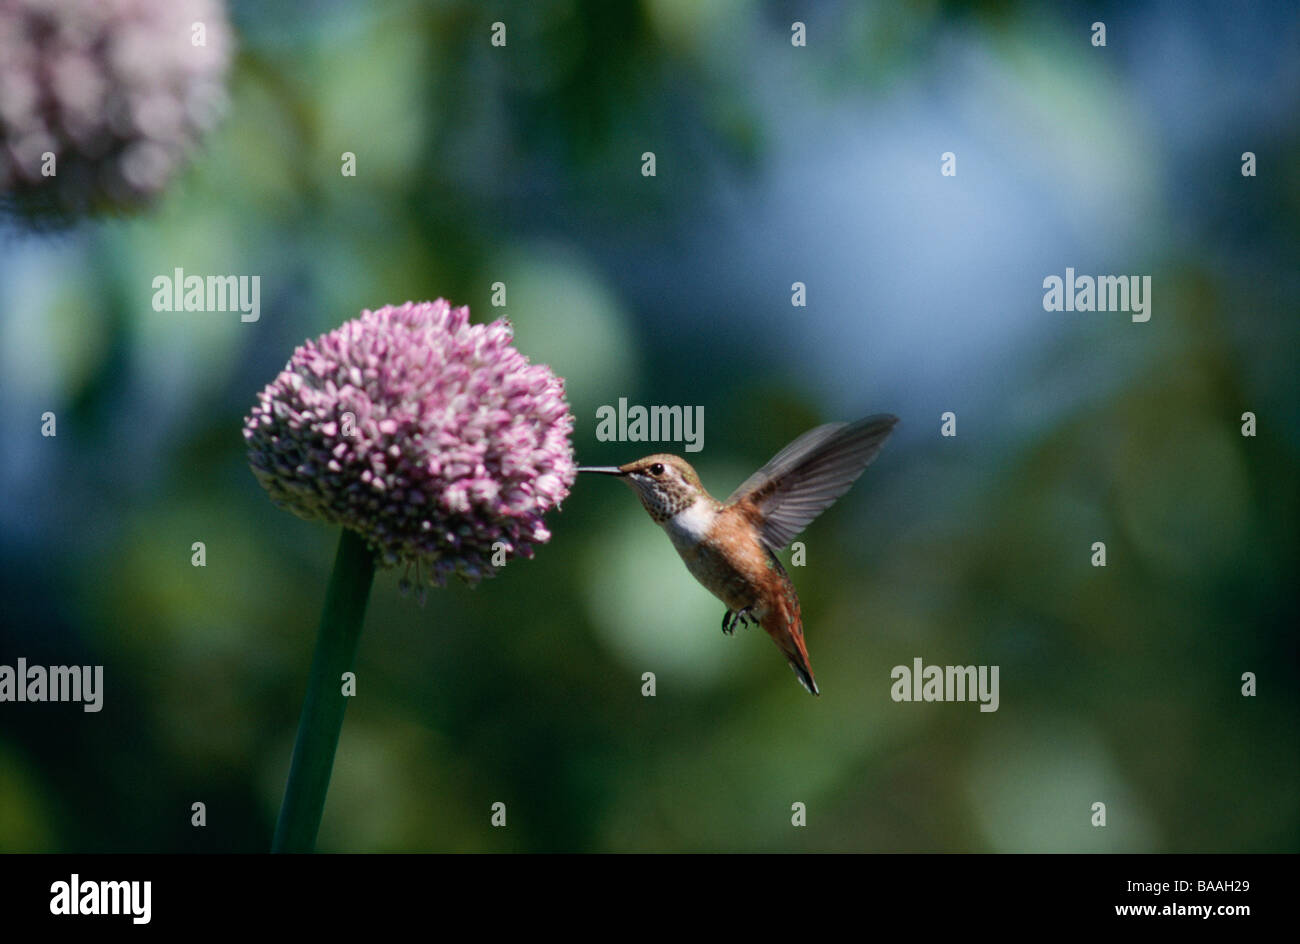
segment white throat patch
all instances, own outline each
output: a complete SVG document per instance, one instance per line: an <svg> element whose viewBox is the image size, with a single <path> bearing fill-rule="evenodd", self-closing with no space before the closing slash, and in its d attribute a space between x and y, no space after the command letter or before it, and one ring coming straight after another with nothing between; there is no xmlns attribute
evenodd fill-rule
<svg viewBox="0 0 1300 944"><path fill-rule="evenodd" d="M685 545L692 546L703 540L714 523L715 515L706 499L697 499L695 502L664 522L664 526L675 546Z"/></svg>

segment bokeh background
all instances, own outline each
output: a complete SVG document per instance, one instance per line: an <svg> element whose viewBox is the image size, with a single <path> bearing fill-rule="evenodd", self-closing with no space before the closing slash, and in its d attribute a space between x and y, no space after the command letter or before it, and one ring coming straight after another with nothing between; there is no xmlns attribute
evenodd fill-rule
<svg viewBox="0 0 1300 944"><path fill-rule="evenodd" d="M8 220L0 249L0 663L104 664L104 711L65 705L0 704L0 851L260 851L270 845L336 532L273 509L246 466L240 420L295 346L371 306L443 296L472 306L476 321L509 315L521 350L567 377L581 461L624 462L654 447L595 441L596 407L618 402L704 405L705 451L690 457L719 497L808 426L887 410L903 420L860 484L806 532L807 566L793 569L822 698L809 698L759 630L720 635L721 605L695 584L629 491L610 480L582 480L552 522L553 542L475 590L452 586L419 608L385 571L376 582L320 841L321 850L1297 851L1300 839L1297 658L1297 311L1300 234L1300 17L1294 3L782 3L578 0L232 4L236 51L225 119L151 211L50 230ZM1153 276L1153 317L1043 311L1041 280L1069 266L1080 272ZM919 655L928 663L1001 665L1001 705L892 703L890 669ZM152 311L151 279L173 271L262 276L262 316ZM488 826L494 801L508 804L508 828ZM957 413L958 436L939 437L942 412ZM43 411L57 412L58 437L39 435ZM1092 802L1107 803L1108 827L1090 826ZM1241 152L1257 153L1258 177L1241 176ZM807 48L790 45L792 21L807 23ZM792 282L807 283L808 307L791 307ZM191 567L191 542L206 542L207 567ZM1107 542L1108 567L1089 566L1096 540ZM207 804L207 828L190 826L192 802ZM940 176L942 152L956 152L958 176ZM791 803L807 803L807 827L791 827ZM343 151L357 154L357 177L340 176ZM1240 435L1242 412L1258 415L1257 437ZM1259 696L1241 696L1245 671L1258 673ZM507 283L506 309L489 305L495 281ZM1093 21L1106 22L1107 47L1090 45ZM492 22L506 22L507 46L490 45ZM644 671L657 673L657 697L641 697ZM656 152L657 177L641 175L642 152Z"/></svg>

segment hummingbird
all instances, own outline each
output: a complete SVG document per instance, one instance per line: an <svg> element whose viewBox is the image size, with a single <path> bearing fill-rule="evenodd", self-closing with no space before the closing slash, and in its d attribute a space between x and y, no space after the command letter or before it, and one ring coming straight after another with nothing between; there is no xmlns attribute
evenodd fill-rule
<svg viewBox="0 0 1300 944"><path fill-rule="evenodd" d="M851 423L833 423L815 427L790 443L720 503L707 492L692 465L674 454L654 454L620 466L577 468L581 472L619 476L634 489L647 512L667 533L690 573L727 607L722 620L722 632L732 636L737 625L760 625L782 651L800 683L813 695L820 695L806 649L798 593L775 553L788 545L805 527L846 492L879 452L899 418L879 413Z"/></svg>

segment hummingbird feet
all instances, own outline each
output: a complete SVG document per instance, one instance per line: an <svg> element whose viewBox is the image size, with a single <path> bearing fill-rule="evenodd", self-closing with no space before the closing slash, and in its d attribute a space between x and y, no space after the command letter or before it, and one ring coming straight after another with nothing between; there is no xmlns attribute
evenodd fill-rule
<svg viewBox="0 0 1300 944"><path fill-rule="evenodd" d="M722 632L727 635L733 635L737 625L743 626L756 625L758 621L753 618L750 608L747 607L737 611L727 609L722 620Z"/></svg>

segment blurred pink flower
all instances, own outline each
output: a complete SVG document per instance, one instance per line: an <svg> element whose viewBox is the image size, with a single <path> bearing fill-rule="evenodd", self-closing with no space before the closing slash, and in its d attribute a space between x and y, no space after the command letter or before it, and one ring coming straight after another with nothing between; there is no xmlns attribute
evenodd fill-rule
<svg viewBox="0 0 1300 944"><path fill-rule="evenodd" d="M570 438L574 420L564 399L563 381L544 365L533 365L511 345L512 331L504 319L488 325L469 325L469 310L440 300L371 310L297 349L281 374L261 394L244 427L252 469L275 503L303 517L320 519L356 530L376 553L381 566L413 565L438 586L453 572L472 584L494 573L492 559L497 541L506 555L532 556L532 545L550 539L542 515L566 496L576 475Z"/></svg>
<svg viewBox="0 0 1300 944"><path fill-rule="evenodd" d="M46 219L94 210L132 208L157 196L190 155L202 134L214 125L224 102L224 78L234 42L221 0L0 0L0 193L29 217ZM45 155L53 155L52 169Z"/></svg>

